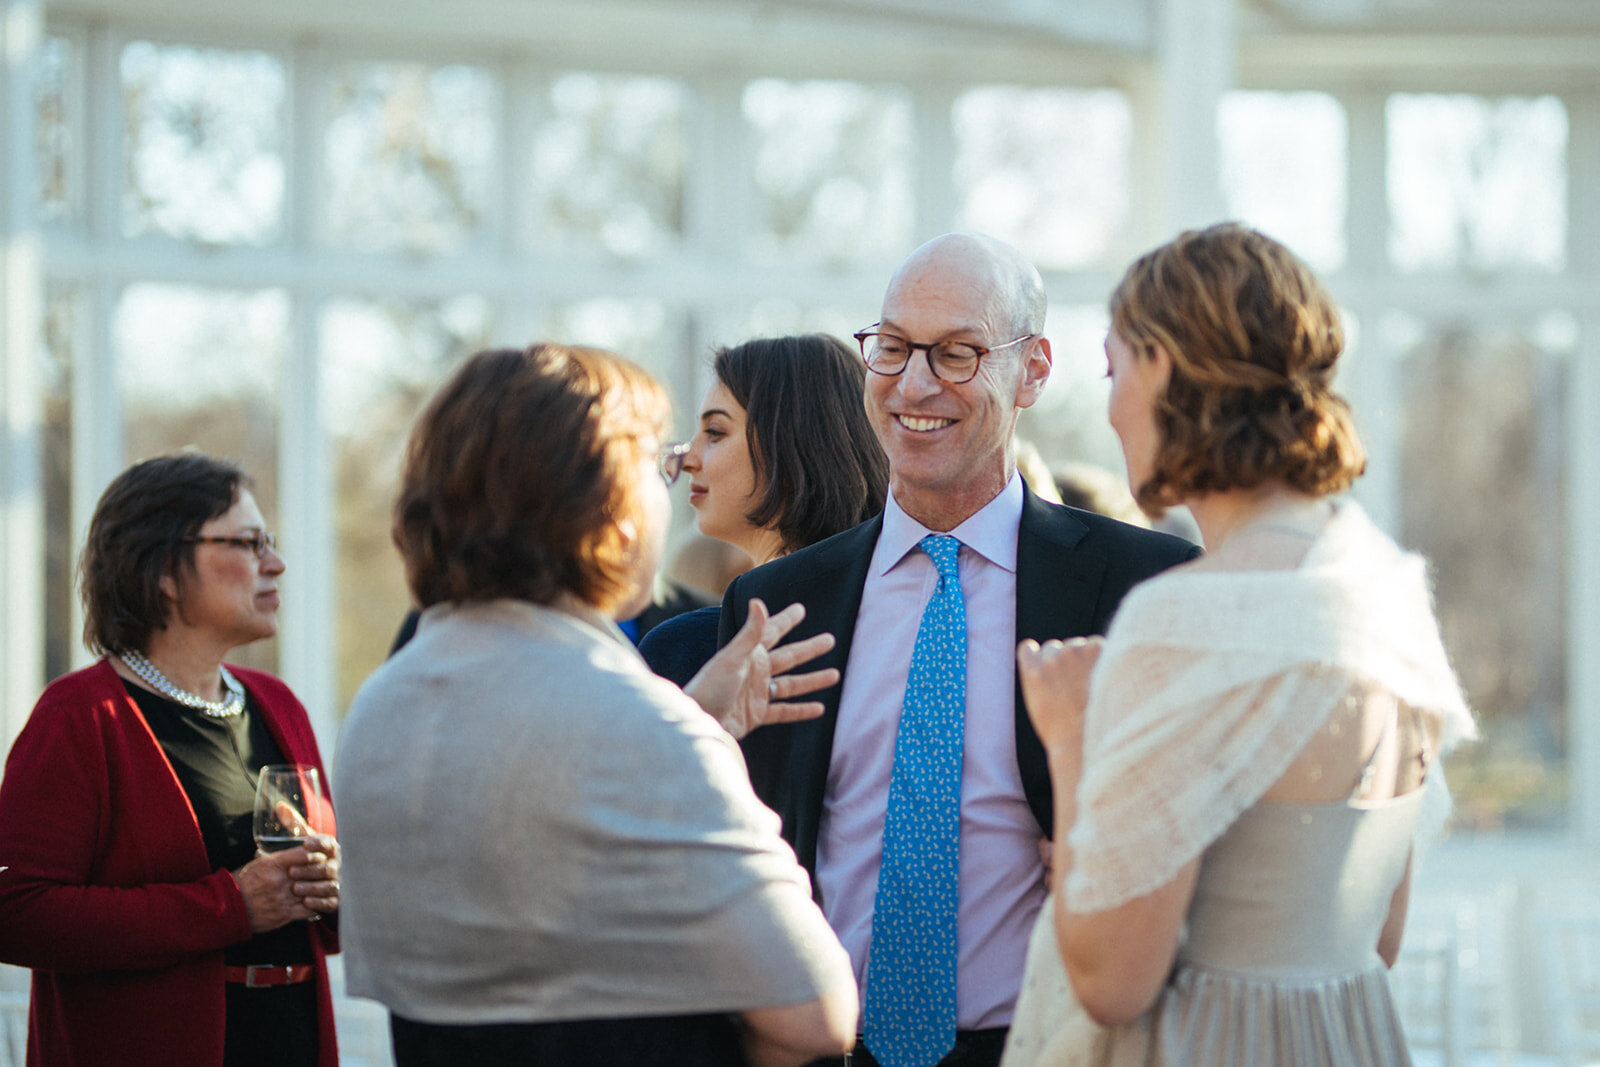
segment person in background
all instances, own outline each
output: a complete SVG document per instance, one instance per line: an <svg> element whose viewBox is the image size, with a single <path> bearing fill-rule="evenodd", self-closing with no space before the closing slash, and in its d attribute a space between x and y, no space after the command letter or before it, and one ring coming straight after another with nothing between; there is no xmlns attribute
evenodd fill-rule
<svg viewBox="0 0 1600 1067"><path fill-rule="evenodd" d="M1029 725L1014 684L1015 642L1102 632L1124 593L1137 582L1199 552L1191 543L1040 501L1017 476L1012 440L1019 412L1039 399L1051 366L1042 279L1020 252L992 238L953 233L916 249L890 280L879 321L856 335L866 370L865 405L869 423L889 459L890 494L881 516L821 543L787 554L734 580L724 598L720 637L730 642L760 601L805 604L808 615L795 634L833 633L839 645L826 662L844 668L842 689L823 693L826 710L818 720L756 729L743 744L756 793L783 816L785 834L814 876L824 911L849 951L864 992L864 1036L852 1055L855 1066L928 1067L942 1060L974 1067L997 1063L1019 985L1028 938L1046 891L1040 841L1051 833L1052 803L1044 751Z"/></svg>
<svg viewBox="0 0 1600 1067"><path fill-rule="evenodd" d="M747 553L733 545L707 536L691 528L671 553L667 569L669 575L673 580L718 604L729 582L750 568L752 562Z"/></svg>
<svg viewBox="0 0 1600 1067"><path fill-rule="evenodd" d="M1018 473L1031 492L1042 500L1055 504L1063 503L1057 488L1055 479L1037 446L1033 442L1015 434L1013 443Z"/></svg>
<svg viewBox="0 0 1600 1067"><path fill-rule="evenodd" d="M1128 595L1105 639L1022 643L1018 655L1022 691L1051 763L1057 822L1052 904L1040 917L1008 1065L1399 1065L1411 1062L1384 971L1399 953L1416 841L1428 795L1444 796L1438 756L1474 729L1435 622L1423 560L1396 547L1344 493L1366 463L1347 405L1330 387L1344 342L1337 306L1306 265L1276 241L1234 223L1183 233L1134 262L1111 297L1109 410L1136 497L1147 512L1184 503L1203 532L1206 557L1147 582Z"/></svg>
<svg viewBox="0 0 1600 1067"><path fill-rule="evenodd" d="M824 333L754 340L715 352L713 381L702 404L698 430L682 460L700 533L741 549L757 566L855 526L881 512L887 484L887 461L867 421L861 398L866 373L857 354L842 342ZM720 608L713 607L681 615L656 627L641 642L641 652L656 672L685 686L716 651Z"/></svg>
<svg viewBox="0 0 1600 1067"><path fill-rule="evenodd" d="M1052 475L1061 502L1069 506L1108 516L1134 525L1149 526L1150 522L1135 502L1124 480L1103 467L1079 461L1066 463L1057 467Z"/></svg>
<svg viewBox="0 0 1600 1067"><path fill-rule="evenodd" d="M33 968L28 1063L328 1067L338 1062L325 956L339 948L333 921L340 904L338 841L329 834L311 834L306 844L270 854L257 853L252 820L257 774L266 764L322 764L306 710L282 682L266 673L223 664L230 650L275 635L283 564L244 475L233 463L187 452L142 461L112 480L94 511L80 565L85 644L103 658L50 684L15 740L0 785L0 961Z"/></svg>
<svg viewBox="0 0 1600 1067"><path fill-rule="evenodd" d="M733 737L679 688L651 673L612 620L635 616L650 592L665 544L678 449L660 447L669 412L665 391L639 367L598 349L547 344L477 353L436 393L419 418L408 445L393 528L412 592L424 607L416 637L364 682L347 716L339 755L348 987L389 1007L396 1064L414 1065L793 1065L849 1045L857 999L847 960L810 896L807 880L778 834L778 820L752 793ZM837 673L783 674L831 645L831 638L769 651L801 615L794 607L768 620L763 606L701 679L696 697L739 733L768 717L820 713L820 706L786 701L837 680Z"/></svg>

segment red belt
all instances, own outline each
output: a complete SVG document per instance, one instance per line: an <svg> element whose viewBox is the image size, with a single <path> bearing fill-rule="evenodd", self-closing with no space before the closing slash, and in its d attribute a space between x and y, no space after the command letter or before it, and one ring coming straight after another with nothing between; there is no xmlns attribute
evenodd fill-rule
<svg viewBox="0 0 1600 1067"><path fill-rule="evenodd" d="M239 984L252 988L286 986L306 982L314 976L314 965L306 964L285 966L271 965L225 966L225 977L228 982Z"/></svg>

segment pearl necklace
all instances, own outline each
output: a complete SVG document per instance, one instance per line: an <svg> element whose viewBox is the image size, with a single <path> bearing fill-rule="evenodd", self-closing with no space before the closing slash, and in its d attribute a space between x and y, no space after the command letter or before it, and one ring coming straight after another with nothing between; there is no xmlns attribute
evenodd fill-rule
<svg viewBox="0 0 1600 1067"><path fill-rule="evenodd" d="M119 653L119 658L137 676L162 694L179 703L199 710L209 717L221 719L239 715L245 708L245 696L242 686L225 666L220 667L221 677L228 694L222 701L209 701L174 684L143 655L135 651Z"/></svg>

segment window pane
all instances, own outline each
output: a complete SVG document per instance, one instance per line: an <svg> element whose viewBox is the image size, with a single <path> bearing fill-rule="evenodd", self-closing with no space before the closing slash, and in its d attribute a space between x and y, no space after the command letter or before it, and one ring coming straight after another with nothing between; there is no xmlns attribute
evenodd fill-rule
<svg viewBox="0 0 1600 1067"><path fill-rule="evenodd" d="M72 628L76 593L76 536L72 526L72 411L71 394L81 317L78 293L69 287L46 288L39 365L39 379L42 408L40 435L45 540L43 565L45 605L44 626L45 677L52 680L69 670L81 636Z"/></svg>
<svg viewBox="0 0 1600 1067"><path fill-rule="evenodd" d="M552 309L547 322L549 337L568 343L595 346L613 351L642 366L665 385L671 386L679 369L685 366L685 329L682 316L660 301L644 299L598 298L559 306ZM674 397L681 407L686 398Z"/></svg>
<svg viewBox="0 0 1600 1067"><path fill-rule="evenodd" d="M1556 97L1491 100L1475 96L1395 95L1388 102L1388 196L1391 220L1389 254L1395 266L1403 270L1476 270L1533 269L1558 272L1565 264L1567 115Z"/></svg>
<svg viewBox="0 0 1600 1067"><path fill-rule="evenodd" d="M1339 102L1325 93L1232 92L1223 97L1219 117L1222 181L1228 214L1279 239L1321 271L1342 267L1346 255L1344 229L1347 206L1347 121Z"/></svg>
<svg viewBox="0 0 1600 1067"><path fill-rule="evenodd" d="M331 300L322 311L319 328L324 409L335 466L337 559L335 564L338 709L342 712L364 679L383 661L411 600L390 531L404 445L420 408L463 356L486 346L492 329L490 304L480 297L466 296L428 305L348 299Z"/></svg>
<svg viewBox="0 0 1600 1067"><path fill-rule="evenodd" d="M1415 336L1404 362L1402 454L1402 541L1430 559L1445 639L1484 737L1452 758L1449 770L1459 824L1478 829L1557 827L1564 820L1567 792L1566 629L1565 463L1567 358L1547 345L1551 332L1493 333L1401 322L1387 324L1391 336L1408 325Z"/></svg>
<svg viewBox="0 0 1600 1067"><path fill-rule="evenodd" d="M835 306L807 306L781 296L760 301L748 308L730 338L720 339L717 343L733 345L754 338L774 337L817 332L831 334L855 351L859 351L851 334L870 325L877 318L877 304L864 301L860 307L853 309Z"/></svg>
<svg viewBox="0 0 1600 1067"><path fill-rule="evenodd" d="M289 298L282 290L229 291L139 282L124 289L113 316L113 343L123 410L124 450L128 463L187 447L236 461L254 482L253 492L269 525L277 523L277 466L279 377L287 340ZM270 670L276 669L275 641L263 641L230 653L230 661Z"/></svg>
<svg viewBox="0 0 1600 1067"><path fill-rule="evenodd" d="M198 242L261 245L273 241L280 233L285 176L281 146L285 92L284 73L280 59L262 52L203 49L135 41L123 48L121 67L126 127L126 177L122 229L125 237L151 233Z"/></svg>
<svg viewBox="0 0 1600 1067"><path fill-rule="evenodd" d="M679 82L658 78L568 74L554 81L547 96L548 114L535 135L533 167L527 193L536 199L542 239L563 250L598 250L617 257L632 259L658 255L674 246L682 235L686 156L687 90Z"/></svg>
<svg viewBox="0 0 1600 1067"><path fill-rule="evenodd" d="M1112 90L1051 90L993 87L970 91L957 99L953 114L955 145L954 179L960 200L958 228L988 233L1017 246L1042 269L1081 267L1106 260L1127 220L1132 124L1126 96Z"/></svg>
<svg viewBox="0 0 1600 1067"><path fill-rule="evenodd" d="M325 225L328 242L363 252L390 251L434 255L457 253L483 234L490 201L493 169L498 153L497 95L493 78L483 69L464 66L429 67L417 63L351 63L338 66L332 74L326 142L327 195Z"/></svg>
<svg viewBox="0 0 1600 1067"><path fill-rule="evenodd" d="M72 221L80 216L81 191L77 154L80 150L74 135L79 114L77 87L79 53L75 43L65 38L52 36L44 39L37 54L36 117L35 139L38 174L38 207L40 221L45 223Z"/></svg>
<svg viewBox="0 0 1600 1067"><path fill-rule="evenodd" d="M1049 381L1037 404L1021 413L1017 432L1034 443L1052 467L1069 461L1093 464L1113 472L1117 479L1125 483L1125 467L1119 443L1106 418L1110 387L1103 344L1109 326L1107 310L1100 306L1069 306L1050 309L1045 330L1052 343L1054 358Z"/></svg>
<svg viewBox="0 0 1600 1067"><path fill-rule="evenodd" d="M905 91L832 81L788 82L761 78L748 84L743 96L743 113L752 131L756 215L751 252L759 261L848 263L896 258L910 242L912 219L911 104Z"/></svg>

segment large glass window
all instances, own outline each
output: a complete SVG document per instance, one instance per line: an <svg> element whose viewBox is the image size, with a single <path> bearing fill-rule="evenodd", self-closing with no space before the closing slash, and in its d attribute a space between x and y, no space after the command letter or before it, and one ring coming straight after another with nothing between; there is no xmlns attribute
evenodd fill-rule
<svg viewBox="0 0 1600 1067"><path fill-rule="evenodd" d="M1481 727L1483 740L1460 750L1449 766L1459 825L1480 830L1560 826L1568 795L1568 723L1566 695L1566 394L1569 382L1570 321L1560 316L1520 331L1473 329L1394 316L1383 324L1389 345L1404 353L1401 397L1401 540L1430 559L1444 638Z"/></svg>
<svg viewBox="0 0 1600 1067"><path fill-rule="evenodd" d="M432 66L416 63L350 61L334 66L329 86L329 118L325 140L326 171L325 238L331 245L363 252L444 255L460 252L484 234L498 153L497 91L492 76L481 68L460 65Z"/></svg>
<svg viewBox="0 0 1600 1067"><path fill-rule="evenodd" d="M955 145L954 178L960 202L956 228L988 233L1014 244L1043 269L1065 269L1102 264L1115 246L1128 219L1132 120L1127 98L1118 91L990 87L968 91L957 100L953 112Z"/></svg>
<svg viewBox="0 0 1600 1067"><path fill-rule="evenodd" d="M912 218L912 150L910 97L904 90L830 81L791 82L759 78L746 85L742 110L753 135L757 211L750 250L753 257L764 262L852 263L896 258L910 241Z"/></svg>
<svg viewBox="0 0 1600 1067"><path fill-rule="evenodd" d="M1218 120L1223 188L1228 214L1282 241L1318 270L1334 270L1344 265L1347 197L1347 122L1341 105L1327 93L1233 92L1223 96Z"/></svg>
<svg viewBox="0 0 1600 1067"><path fill-rule="evenodd" d="M545 110L535 138L532 166L524 190L538 206L538 242L561 250L599 252L625 260L658 256L676 247L683 233L688 93L684 84L669 79L574 73L557 78L549 88Z"/></svg>
<svg viewBox="0 0 1600 1067"><path fill-rule="evenodd" d="M492 329L492 310L486 299L463 295L434 303L340 298L329 301L320 318L320 365L324 413L333 454L337 549L335 577L338 711L341 715L361 683L386 657L395 633L412 602L390 533L404 447L416 416L432 392L462 357L487 345Z"/></svg>
<svg viewBox="0 0 1600 1067"><path fill-rule="evenodd" d="M237 462L254 482L253 492L269 525L278 523L278 486L279 376L287 343L289 298L283 290L232 291L140 282L125 288L113 314L113 343L118 385L122 401L124 453L127 463L190 447ZM243 665L275 669L276 642L255 643L232 654ZM291 576L284 595L295 595Z"/></svg>
<svg viewBox="0 0 1600 1067"><path fill-rule="evenodd" d="M281 231L285 176L282 141L286 87L282 60L258 51L227 51L133 41L122 50L121 67L126 139L122 232L129 237L152 234L204 243L269 244Z"/></svg>
<svg viewBox="0 0 1600 1067"><path fill-rule="evenodd" d="M1394 266L1403 271L1445 270L1486 271L1522 270L1559 271L1565 263L1567 114L1557 97L1490 99L1475 96L1394 94L1388 102L1388 195L1391 221L1389 251Z"/></svg>

